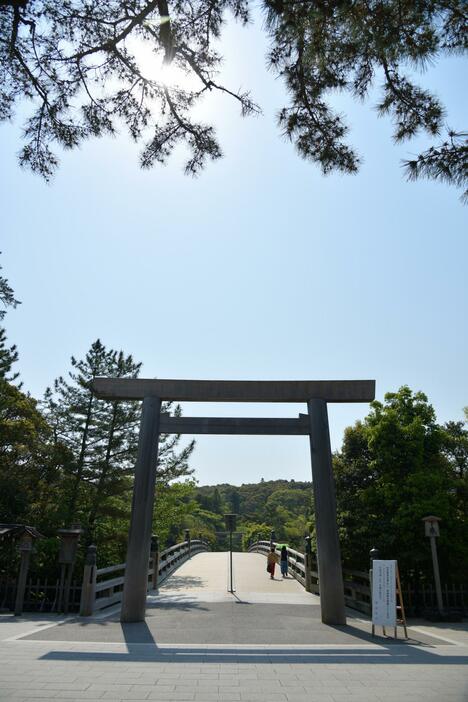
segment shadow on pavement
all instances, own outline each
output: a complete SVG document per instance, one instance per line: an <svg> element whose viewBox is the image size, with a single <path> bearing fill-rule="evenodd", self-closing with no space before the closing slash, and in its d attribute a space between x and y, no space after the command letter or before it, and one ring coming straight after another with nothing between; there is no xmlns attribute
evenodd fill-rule
<svg viewBox="0 0 468 702"><path fill-rule="evenodd" d="M186 590L192 588L202 588L206 586L206 581L202 578L198 576L183 575L185 576L171 574L170 578L168 578L158 590L159 594L164 595L165 590L171 591L178 590Z"/></svg>
<svg viewBox="0 0 468 702"><path fill-rule="evenodd" d="M403 632L400 626L398 629L399 638L394 638L390 636L385 636L378 634L372 637L372 633L361 628L355 624L348 624L344 626L332 625L327 625L328 628L340 632L345 632L356 638L369 643L392 646L399 645L411 645L415 646L426 645L434 645L436 642L428 636L420 635L419 638L413 638L410 636L406 639L403 638ZM411 633L411 631L408 627L408 632Z"/></svg>
<svg viewBox="0 0 468 702"><path fill-rule="evenodd" d="M256 664L260 663L309 664L337 664L422 665L468 665L468 656L440 655L426 648L401 645L383 646L379 649L365 647L359 648L318 648L310 649L306 647L292 650L288 649L272 647L267 650L261 647L235 648L212 647L208 648L191 647L177 648L168 647L160 648L156 645L131 643L132 634L130 630L126 633L129 637L127 652L71 651L53 651L41 656L41 660L69 661L149 662L176 663L187 662Z"/></svg>

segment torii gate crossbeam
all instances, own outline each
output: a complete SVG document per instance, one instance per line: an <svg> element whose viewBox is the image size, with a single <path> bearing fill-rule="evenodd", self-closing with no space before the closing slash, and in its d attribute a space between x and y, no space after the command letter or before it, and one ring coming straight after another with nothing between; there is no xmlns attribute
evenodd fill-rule
<svg viewBox="0 0 468 702"><path fill-rule="evenodd" d="M150 547L159 433L269 434L309 435L311 452L314 493L318 567L322 620L325 624L338 625L346 623L342 570L336 516L335 494L328 421L327 402L369 402L375 398L375 380L317 381L223 381L98 378L93 381L93 391L97 397L108 400L143 400L137 460L136 464L121 616L121 622L144 621L147 590L147 571ZM299 415L299 419L247 418L172 417L161 412L162 400L208 402L307 402L308 415Z"/></svg>

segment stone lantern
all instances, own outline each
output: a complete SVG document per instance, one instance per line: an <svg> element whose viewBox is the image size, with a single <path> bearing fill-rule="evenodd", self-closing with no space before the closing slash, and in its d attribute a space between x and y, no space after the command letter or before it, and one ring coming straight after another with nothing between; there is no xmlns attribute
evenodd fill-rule
<svg viewBox="0 0 468 702"><path fill-rule="evenodd" d="M56 532L60 538L60 548L58 558L61 570L58 601L57 604L57 611L63 611L67 615L69 607L70 592L72 577L78 546L79 540L82 530L79 524L73 524L71 528L67 529L60 529Z"/></svg>

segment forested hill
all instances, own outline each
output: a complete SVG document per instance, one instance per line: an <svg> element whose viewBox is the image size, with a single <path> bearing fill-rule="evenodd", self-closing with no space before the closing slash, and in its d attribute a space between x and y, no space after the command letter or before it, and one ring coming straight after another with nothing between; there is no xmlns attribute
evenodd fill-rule
<svg viewBox="0 0 468 702"><path fill-rule="evenodd" d="M248 483L237 486L225 483L209 486L197 486L197 501L206 508L215 511L219 508L219 500L232 511L249 520L270 520L272 510L281 505L296 510L305 511L312 509L312 483L292 480L273 480L267 481L263 479L257 483Z"/></svg>
<svg viewBox="0 0 468 702"><path fill-rule="evenodd" d="M284 539L298 547L302 545L304 535L311 532L313 521L312 483L283 480L262 481L258 483L243 484L239 487L225 483L211 486L201 486L196 488L196 500L202 512L221 515L229 511L238 514L238 529L244 532L244 542L259 535L263 538L269 538L271 529L275 530L278 539Z"/></svg>

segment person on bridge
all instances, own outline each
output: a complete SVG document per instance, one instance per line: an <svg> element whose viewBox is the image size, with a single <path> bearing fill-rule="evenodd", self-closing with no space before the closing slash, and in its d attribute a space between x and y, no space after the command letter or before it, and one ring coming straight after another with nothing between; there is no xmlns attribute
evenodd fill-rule
<svg viewBox="0 0 468 702"><path fill-rule="evenodd" d="M288 577L288 553L287 548L284 544L281 549L280 562L281 573L283 578Z"/></svg>
<svg viewBox="0 0 468 702"><path fill-rule="evenodd" d="M278 562L278 557L275 551L275 547L271 546L270 552L268 553L267 560L267 570L270 574L270 578L274 580L274 576L275 566Z"/></svg>

